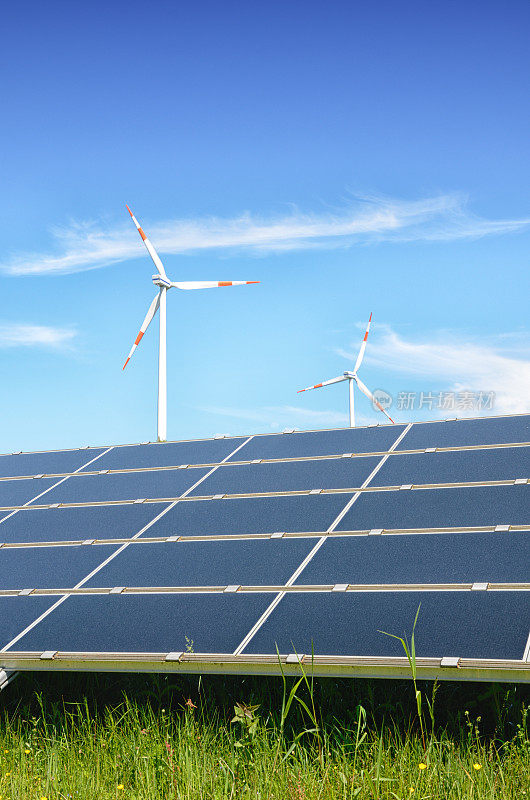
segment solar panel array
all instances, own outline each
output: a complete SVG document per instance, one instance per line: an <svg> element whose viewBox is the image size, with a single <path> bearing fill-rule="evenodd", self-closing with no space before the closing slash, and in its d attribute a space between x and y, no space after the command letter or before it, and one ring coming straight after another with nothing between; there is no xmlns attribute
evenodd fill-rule
<svg viewBox="0 0 530 800"><path fill-rule="evenodd" d="M530 520L529 505L530 415L276 434L0 456L0 665L5 669L65 669L273 673L282 668L297 671L301 661L317 675L407 675L408 665L400 643L383 632L409 637L417 610L416 645L419 676L471 680L530 681Z"/></svg>

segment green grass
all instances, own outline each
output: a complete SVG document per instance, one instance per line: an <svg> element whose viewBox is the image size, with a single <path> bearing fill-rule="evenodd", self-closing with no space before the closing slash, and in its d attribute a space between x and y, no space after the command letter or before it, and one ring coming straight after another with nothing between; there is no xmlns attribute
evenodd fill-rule
<svg viewBox="0 0 530 800"><path fill-rule="evenodd" d="M530 745L526 713L529 696L528 688L511 686L442 684L435 693L434 712L419 725L415 691L419 690L432 702L432 685L385 681L306 680L257 678L58 675L21 675L0 696L0 799L111 798L163 799L250 798L301 800L367 798L441 798L530 798Z"/></svg>

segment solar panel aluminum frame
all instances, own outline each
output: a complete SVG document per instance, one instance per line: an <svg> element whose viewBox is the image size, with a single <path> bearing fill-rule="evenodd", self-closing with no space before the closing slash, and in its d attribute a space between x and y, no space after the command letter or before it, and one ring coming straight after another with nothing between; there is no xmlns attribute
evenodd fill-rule
<svg viewBox="0 0 530 800"><path fill-rule="evenodd" d="M66 508L81 508L85 507L148 504L158 504L182 502L195 502L213 500L229 500L273 497L289 497L318 495L393 493L405 490L414 492L423 491L488 487L512 487L522 485L512 478L493 481L468 481L456 483L416 484L408 484L397 486L362 485L357 487L329 488L325 489L296 489L279 491L229 493L209 495L194 495L188 494L196 487L191 487L182 494L176 494L166 497L130 498L117 500L95 499L84 502L80 501L38 504L34 502L35 498L22 505L0 506L0 514L22 511L35 511L61 507ZM55 484L43 491L42 495L55 488ZM198 484L208 476L204 476L196 483ZM388 453L385 457L392 455Z"/></svg>
<svg viewBox="0 0 530 800"><path fill-rule="evenodd" d="M288 593L292 594L341 592L356 593L395 592L467 592L475 591L502 592L530 592L530 582L485 582L473 583L468 582L448 583L384 583L362 584L357 583L317 584L290 583L284 584L259 584L200 585L112 586L88 586L10 589L0 589L0 597L35 596L57 596L132 594L138 595L159 594L170 594L239 593L243 594Z"/></svg>
<svg viewBox="0 0 530 800"><path fill-rule="evenodd" d="M0 654L0 668L6 671L60 671L205 674L223 674L264 676L301 675L303 671L307 676L322 677L411 679L410 665L406 657L344 656L306 655L302 663L291 660L287 661L289 654L238 655L207 653L181 653L178 660L174 660L171 653L56 652L51 658L48 652L43 660L43 652L22 652L11 651ZM445 666L454 656L438 658L416 658L417 679L443 681L530 683L530 664L522 660L497 660L458 658L458 666Z"/></svg>
<svg viewBox="0 0 530 800"><path fill-rule="evenodd" d="M163 472L186 469L208 469L226 464L228 466L246 466L256 464L275 464L299 462L330 461L348 458L361 459L373 457L382 457L390 452L396 457L402 456L421 455L428 453L443 453L525 448L529 446L530 442L516 442L510 443L475 445L468 445L432 448L419 448L407 450L380 450L357 453L335 453L323 455L268 458L260 458L249 460L243 460L204 462L194 464L184 463L167 466L133 467L128 467L99 470L86 470L83 466L81 471L40 473L40 474L5 475L0 476L0 483L16 480L27 480L31 478L56 478L96 476L106 474L116 475L121 474ZM517 478L515 484L524 484L528 483L528 478Z"/></svg>
<svg viewBox="0 0 530 800"><path fill-rule="evenodd" d="M176 535L153 537L141 536L143 538L125 537L79 540L22 541L18 542L0 542L0 549L14 549L62 547L79 547L85 545L92 545L96 546L114 544L123 544L146 545L156 543L175 543L186 544L205 541L215 541L260 540L284 538L338 538L359 537L379 535L389 536L410 535L448 535L462 533L481 533L496 532L496 525L482 526L443 528L372 529L321 531L296 531L265 533L219 534L210 534L187 536L180 536ZM518 532L530 530L530 525L515 524L503 527L503 532Z"/></svg>

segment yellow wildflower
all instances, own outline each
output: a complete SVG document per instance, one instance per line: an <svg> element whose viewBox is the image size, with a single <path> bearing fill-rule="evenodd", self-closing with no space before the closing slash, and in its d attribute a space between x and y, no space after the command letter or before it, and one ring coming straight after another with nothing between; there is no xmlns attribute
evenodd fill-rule
<svg viewBox="0 0 530 800"><path fill-rule="evenodd" d="M482 765L478 763L474 763L473 766L476 771L480 770L482 767Z"/></svg>
<svg viewBox="0 0 530 800"><path fill-rule="evenodd" d="M418 768L421 770L423 770L427 768L427 765L424 763L419 763Z"/></svg>
<svg viewBox="0 0 530 800"><path fill-rule="evenodd" d="M124 785L122 784L118 784L117 787L118 790L122 790L124 789Z"/></svg>

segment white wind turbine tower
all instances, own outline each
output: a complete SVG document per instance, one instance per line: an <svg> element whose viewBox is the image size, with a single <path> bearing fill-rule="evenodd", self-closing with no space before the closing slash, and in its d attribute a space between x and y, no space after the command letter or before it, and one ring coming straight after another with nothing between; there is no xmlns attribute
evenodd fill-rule
<svg viewBox="0 0 530 800"><path fill-rule="evenodd" d="M157 253L128 206L126 207L157 269L157 274L152 276L153 283L159 288L158 293L152 302L138 334L123 367L124 370L156 313L159 309L159 353L158 376L158 402L157 441L162 442L167 440L167 375L166 342L166 292L173 287L184 290L221 287L259 283L259 281L196 281L174 282L169 280L162 263Z"/></svg>
<svg viewBox="0 0 530 800"><path fill-rule="evenodd" d="M349 381L349 405L350 427L355 427L354 408L354 381L360 390L372 401L373 405L385 414L393 424L394 421L358 376L357 372L363 360L365 350L372 317L371 312L366 331L354 367L353 371L345 371L343 375L298 391L299 393L344 381Z"/></svg>

